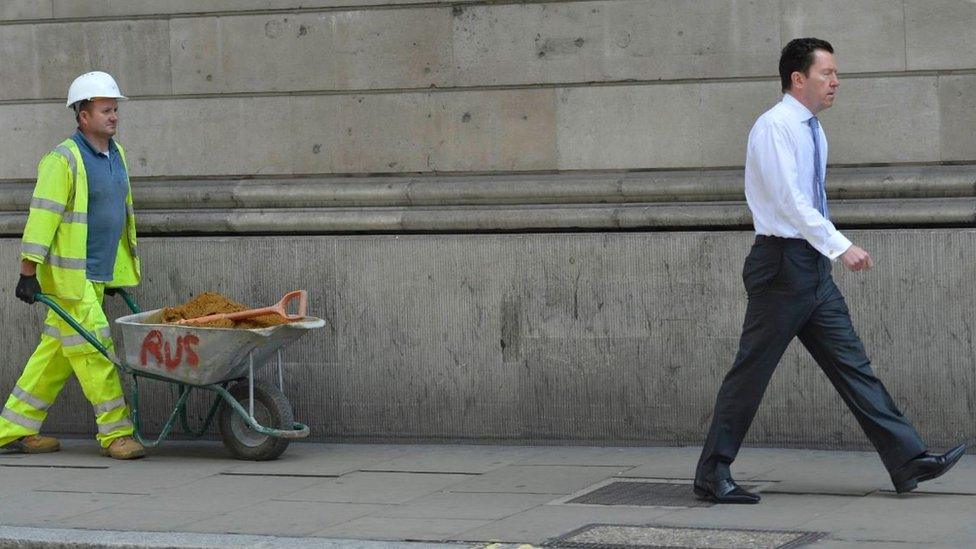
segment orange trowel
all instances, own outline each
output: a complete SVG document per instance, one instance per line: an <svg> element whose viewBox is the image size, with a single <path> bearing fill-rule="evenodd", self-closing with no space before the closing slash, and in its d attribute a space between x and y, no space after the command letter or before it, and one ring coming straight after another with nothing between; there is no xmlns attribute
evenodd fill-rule
<svg viewBox="0 0 976 549"><path fill-rule="evenodd" d="M304 289L287 293L275 305L235 312L214 314L190 319L179 320L175 324L186 325L196 325L224 319L235 321L270 314L277 314L289 321L301 320L305 317L307 306L307 293ZM286 308L297 300L297 313L289 313Z"/></svg>

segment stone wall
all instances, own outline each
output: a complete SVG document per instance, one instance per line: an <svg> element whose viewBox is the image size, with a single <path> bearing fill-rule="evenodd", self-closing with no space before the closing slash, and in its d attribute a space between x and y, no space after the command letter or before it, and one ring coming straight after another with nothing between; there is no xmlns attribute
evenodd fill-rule
<svg viewBox="0 0 976 549"><path fill-rule="evenodd" d="M144 238L146 280L133 294L146 309L174 303L201 291L214 290L258 304L275 302L286 289L307 288L312 296L310 310L328 324L284 349L286 389L299 421L308 422L316 439L501 440L700 444L718 386L735 353L746 301L739 274L752 235L740 232L661 232L649 233L405 235L173 238ZM976 278L976 230L918 230L854 231L850 235L873 253L878 266L868 273L835 272L876 369L899 404L933 447L975 436L971 404L976 401L973 333ZM751 444L864 448L866 439L822 372L796 341L776 373L749 438ZM39 337L41 307L22 306L5 288L0 319L9 328L8 367L0 371L0 386L10 387ZM73 380L48 420L52 429L76 433L92 432L91 411ZM143 383L143 411L151 430L159 428L175 398L165 384ZM14 271L16 242L0 242L3 269ZM112 317L125 313L117 298L107 307ZM207 411L198 403L195 415Z"/></svg>
<svg viewBox="0 0 976 549"><path fill-rule="evenodd" d="M31 179L37 157L72 128L72 118L56 106L74 75L90 67L111 71L133 100L124 104L121 137L132 150L135 177L265 176L303 174L706 168L742 165L745 135L754 118L780 96L776 68L779 49L793 36L818 35L835 44L843 81L835 108L823 114L834 164L975 162L976 40L970 30L976 23L976 5L967 1L873 0L860 2L615 0L512 3L312 2L208 2L202 14L195 2L41 2L6 2L0 13L0 49L7 77L0 80L0 116L12 137L0 165L0 178Z"/></svg>

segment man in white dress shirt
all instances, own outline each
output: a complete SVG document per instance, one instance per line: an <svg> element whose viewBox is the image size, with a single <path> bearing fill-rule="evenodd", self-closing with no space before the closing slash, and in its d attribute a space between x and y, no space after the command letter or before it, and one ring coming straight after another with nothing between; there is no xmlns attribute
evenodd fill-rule
<svg viewBox="0 0 976 549"><path fill-rule="evenodd" d="M838 260L852 272L873 268L873 260L865 250L853 244L831 224L824 184L827 160L827 141L816 114L833 105L839 82L831 44L812 37L792 40L782 51L779 68L784 99L759 117L749 134L745 170L745 192L757 236L743 267L743 280L749 298L738 353L720 388L712 421L696 471L693 491L698 497L718 503L758 503L759 496L736 485L729 469L749 428L773 372L790 342L798 336L845 401L879 454L898 493L910 491L920 482L942 475L964 454L965 444L958 445L943 455L931 454L912 425L897 408L881 381L874 375L863 346L853 328L844 298L831 277L831 263Z"/></svg>

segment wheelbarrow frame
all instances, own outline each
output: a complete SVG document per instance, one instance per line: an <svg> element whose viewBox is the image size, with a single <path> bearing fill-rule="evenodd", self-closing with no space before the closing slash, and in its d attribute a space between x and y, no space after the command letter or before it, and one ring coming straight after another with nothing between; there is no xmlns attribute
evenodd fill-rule
<svg viewBox="0 0 976 549"><path fill-rule="evenodd" d="M248 383L249 409L245 409L227 389L231 383L240 381L245 378L236 378L208 384L192 384L132 368L103 345L97 338L46 294L36 293L34 299L46 305L71 326L74 330L125 374L131 375L133 380L130 399L134 429L134 438L146 447L154 447L161 443L171 432L178 418L183 431L192 438L199 438L208 431L222 401L253 430L267 436L286 439L298 439L307 437L310 431L308 426L294 421L291 429L276 429L263 426L254 418L254 365L253 350L248 355ZM139 397L138 382L140 377L164 382L178 386L178 398L158 437L154 441L143 437L139 407ZM200 429L192 429L187 413L187 403L189 395L195 389L217 393ZM141 309L129 293L119 288L118 292L134 314L142 313ZM279 390L283 392L282 356L280 347L277 351L277 373Z"/></svg>

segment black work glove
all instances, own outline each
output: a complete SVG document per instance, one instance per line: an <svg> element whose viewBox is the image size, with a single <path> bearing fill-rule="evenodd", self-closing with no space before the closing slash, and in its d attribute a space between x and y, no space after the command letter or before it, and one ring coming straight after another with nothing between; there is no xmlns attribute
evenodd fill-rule
<svg viewBox="0 0 976 549"><path fill-rule="evenodd" d="M104 294L109 296L113 296L118 295L121 290L121 288L117 288L113 287L114 288L105 288L104 290Z"/></svg>
<svg viewBox="0 0 976 549"><path fill-rule="evenodd" d="M33 304L35 301L35 295L41 292L41 288L37 280L36 275L20 275L20 278L16 287L15 294L17 298L28 304Z"/></svg>

